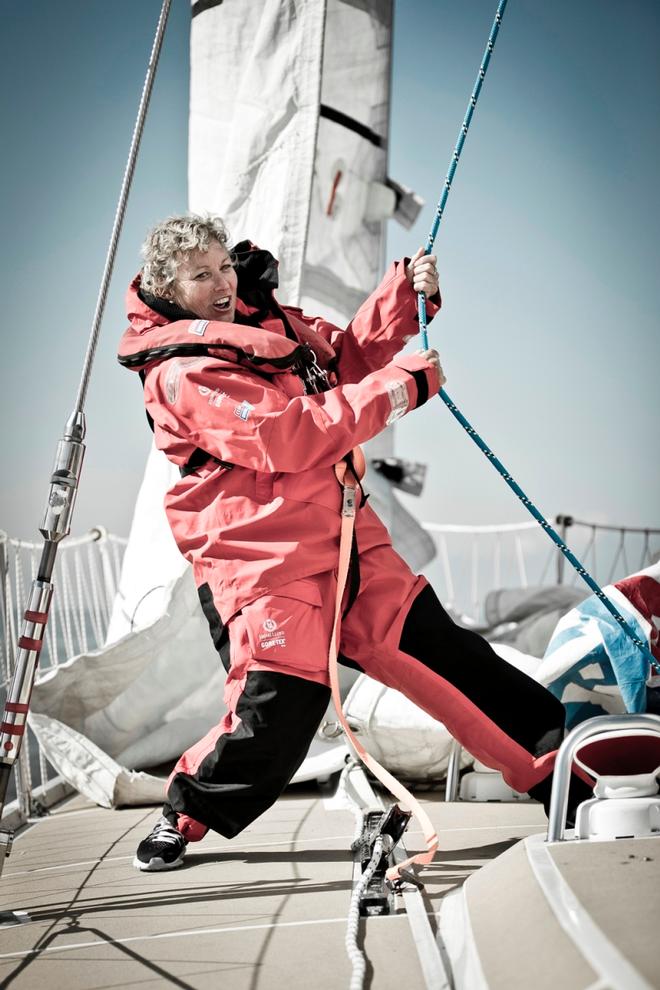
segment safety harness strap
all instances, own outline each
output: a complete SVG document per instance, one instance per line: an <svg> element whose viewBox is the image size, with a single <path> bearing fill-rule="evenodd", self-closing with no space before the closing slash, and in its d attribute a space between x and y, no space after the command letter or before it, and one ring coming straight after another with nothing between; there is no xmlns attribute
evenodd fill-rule
<svg viewBox="0 0 660 990"><path fill-rule="evenodd" d="M336 599L328 665L332 697L339 721L347 737L363 763L406 809L412 812L422 829L426 842L426 851L411 857L387 871L387 878L394 881L400 879L400 872L413 864L426 865L432 861L438 846L438 836L430 819L419 803L409 791L368 753L353 733L344 716L340 694L337 655L342 614L341 607L350 564L359 482L354 468L343 461L335 466L335 472L343 491L342 513Z"/></svg>

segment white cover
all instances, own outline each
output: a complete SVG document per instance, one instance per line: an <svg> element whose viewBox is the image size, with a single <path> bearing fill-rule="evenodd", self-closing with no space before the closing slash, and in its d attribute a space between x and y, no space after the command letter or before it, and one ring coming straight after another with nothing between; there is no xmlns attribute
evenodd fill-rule
<svg viewBox="0 0 660 990"><path fill-rule="evenodd" d="M61 776L87 797L104 808L150 803L159 803L164 800L165 780L149 774L127 770L111 758L88 738L65 724L48 716L32 713L29 717L30 725L43 749L48 753L49 760Z"/></svg>
<svg viewBox="0 0 660 990"><path fill-rule="evenodd" d="M386 187L389 116L389 86L392 12L390 3L354 3L343 0L328 0L324 49L321 103L307 246L305 254L299 305L309 312L319 312L343 326L378 283L384 267L384 221L394 213L394 193Z"/></svg>
<svg viewBox="0 0 660 990"><path fill-rule="evenodd" d="M127 547L124 555L119 588L113 607L106 639L106 646L126 635L148 625L164 613L172 583L178 580L189 568L175 543L163 506L164 494L178 478L178 469L152 444L143 479L137 498Z"/></svg>
<svg viewBox="0 0 660 990"><path fill-rule="evenodd" d="M125 768L152 767L175 758L217 721L222 705L224 675L209 636L207 624L201 612L189 568L163 590L162 614L141 630L130 633L105 648L75 657L56 669L42 672L33 690L31 724L48 759L68 782L90 799L106 807L122 804L140 804L163 799L163 781L148 774L134 774Z"/></svg>

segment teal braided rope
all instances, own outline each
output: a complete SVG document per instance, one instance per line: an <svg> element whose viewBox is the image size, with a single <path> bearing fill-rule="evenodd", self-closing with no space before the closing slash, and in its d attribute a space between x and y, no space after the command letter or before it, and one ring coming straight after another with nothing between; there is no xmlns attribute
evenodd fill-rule
<svg viewBox="0 0 660 990"><path fill-rule="evenodd" d="M639 639L633 630L581 563L563 542L555 530L534 505L496 456L489 448L456 406L445 391L441 388L439 395L449 410L488 459L492 463L509 486L575 569L583 580L611 614L633 643L643 654L654 670L660 672L660 664L653 655L645 642Z"/></svg>
<svg viewBox="0 0 660 990"><path fill-rule="evenodd" d="M473 90L469 102L445 181L443 192L437 206L432 226L425 249L426 256L430 253L436 238L460 155L464 144L497 37L507 0L500 0ZM421 292L418 296L418 307L419 331L422 336L424 350L429 347L427 328L426 298Z"/></svg>
<svg viewBox="0 0 660 990"><path fill-rule="evenodd" d="M561 551L587 585L611 614L633 643L643 654L654 670L660 671L660 666L646 644L638 638L633 630L582 565L504 467L495 454L491 451L442 388L439 394L446 406L498 471L523 504ZM476 80L447 174L442 194L437 206L431 230L425 249L427 255L431 252L438 232L454 176L499 31L507 0L500 0ZM419 328L425 350L429 345L427 329L426 299L423 293L418 293Z"/></svg>

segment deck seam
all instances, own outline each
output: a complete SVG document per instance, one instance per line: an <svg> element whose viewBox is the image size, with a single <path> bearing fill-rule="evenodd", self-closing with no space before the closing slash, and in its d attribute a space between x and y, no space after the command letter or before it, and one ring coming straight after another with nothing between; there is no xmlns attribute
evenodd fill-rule
<svg viewBox="0 0 660 990"><path fill-rule="evenodd" d="M226 845L216 846L205 843L204 848L205 854L211 852L234 852L238 849L242 850L250 848L270 848L276 846L291 846L291 840L279 840L275 842L243 843L235 845ZM59 864L55 866L43 867L18 872L4 872L4 878L16 877L57 870L93 865L99 861L95 859L93 860L81 861L70 863ZM338 836L328 836L305 839L297 839L295 844L316 844L320 842L328 842L348 840L352 841L353 837L349 835L342 835ZM118 857L108 857L101 860L104 864L125 861L130 861L134 860L134 854ZM190 859L186 861L189 867L194 865L194 859Z"/></svg>
<svg viewBox="0 0 660 990"><path fill-rule="evenodd" d="M346 917L334 918L310 919L297 921L231 926L207 929L195 929L146 935L128 936L124 938L96 940L85 942L72 943L65 946L56 946L39 949L22 950L10 953L0 953L0 960L14 959L83 949L100 946L118 945L137 942L163 940L176 938L211 935L234 934L240 932L266 930L277 928L292 928L331 924L346 924ZM404 920L402 915L387 915L369 920L381 923Z"/></svg>

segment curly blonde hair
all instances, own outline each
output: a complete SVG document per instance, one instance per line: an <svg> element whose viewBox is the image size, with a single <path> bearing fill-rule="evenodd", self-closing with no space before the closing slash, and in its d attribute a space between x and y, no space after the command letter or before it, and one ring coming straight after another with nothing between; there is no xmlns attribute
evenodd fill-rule
<svg viewBox="0 0 660 990"><path fill-rule="evenodd" d="M231 254L229 246L229 234L221 218L213 215L203 216L195 214L169 216L150 230L142 247L142 256L144 260L141 283L144 290L157 297L165 297L170 294L175 281L179 263L193 250L207 251L211 240L219 242Z"/></svg>

